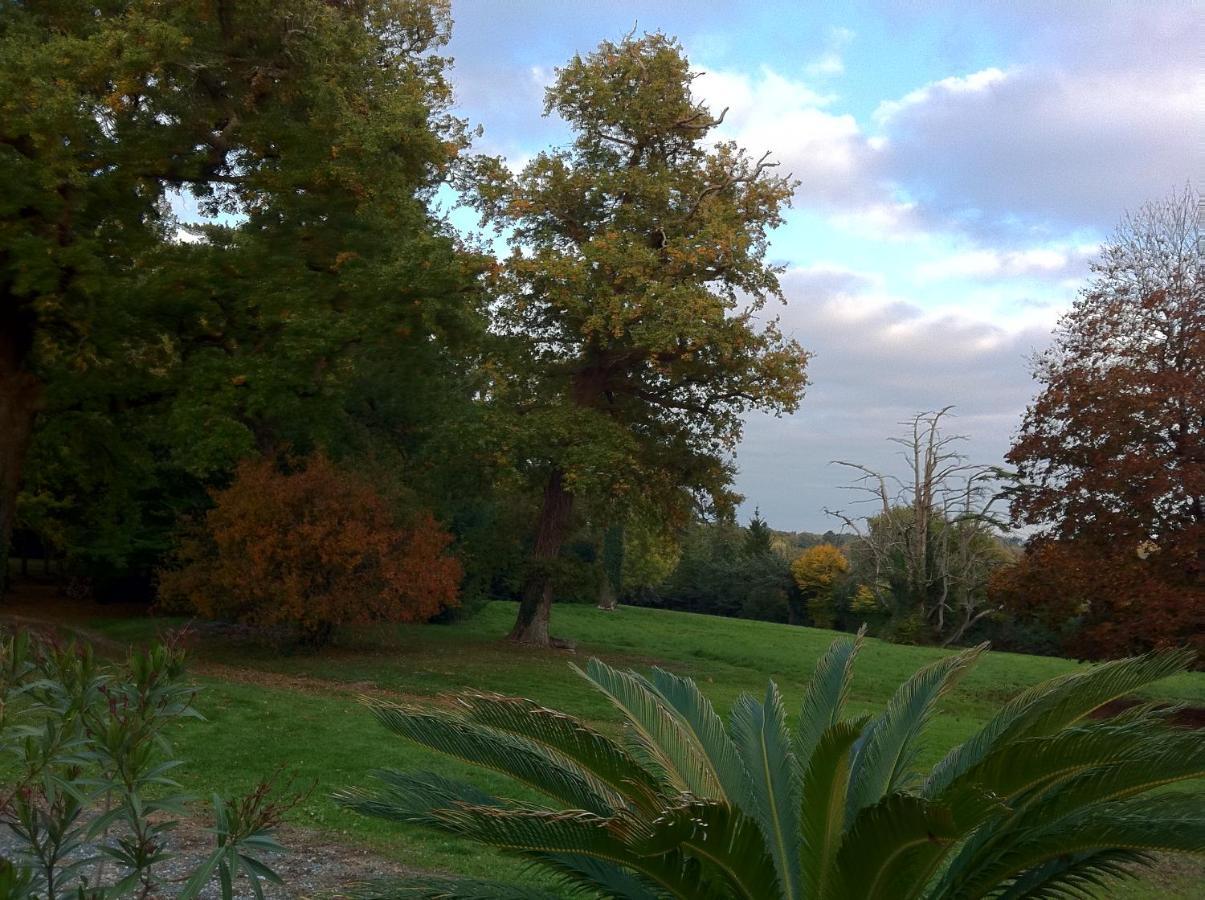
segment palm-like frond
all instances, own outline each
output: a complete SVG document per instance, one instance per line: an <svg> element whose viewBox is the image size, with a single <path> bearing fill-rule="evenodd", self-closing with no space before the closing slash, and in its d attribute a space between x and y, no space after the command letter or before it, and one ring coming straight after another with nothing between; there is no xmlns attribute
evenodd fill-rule
<svg viewBox="0 0 1205 900"><path fill-rule="evenodd" d="M646 856L655 856L682 849L700 859L715 878L722 881L727 888L720 896L744 898L748 900L776 900L783 896L774 863L766 850L764 834L756 821L725 803L689 800L668 810L654 822L647 838L635 846L638 852Z"/></svg>
<svg viewBox="0 0 1205 900"><path fill-rule="evenodd" d="M377 792L344 791L341 802L364 813L423 824L519 855L559 879L574 892L635 900L671 897L686 900L869 900L955 900L959 898L1082 897L1161 851L1205 852L1205 803L1200 795L1150 792L1205 776L1205 734L1169 728L1165 710L1144 703L1104 721L1085 718L1115 697L1186 667L1187 655L1168 652L1110 664L1038 685L1012 701L975 736L951 752L922 783L914 769L920 736L937 703L983 648L944 658L922 670L897 690L879 717L851 722L842 718L860 639L835 643L815 669L795 732L788 730L782 699L772 681L763 702L744 694L735 704L727 728L693 681L658 669L648 677L590 661L585 677L612 700L625 718L626 747L568 716L522 699L472 691L459 699L460 715L373 702L374 713L392 730L435 750L502 772L541 791L565 810L502 801L472 786L430 773L380 773ZM543 897L470 880L409 878L385 898Z"/></svg>
<svg viewBox="0 0 1205 900"><path fill-rule="evenodd" d="M801 766L806 769L822 734L840 719L851 688L854 663L864 641L865 629L864 625L852 641L846 640L835 641L827 652L818 662L804 694L800 715L795 731L795 754Z"/></svg>
<svg viewBox="0 0 1205 900"><path fill-rule="evenodd" d="M846 798L848 790L852 747L861 735L868 719L862 719L856 722L835 722L824 731L811 754L803 785L801 868L803 885L802 896L822 900L830 894L836 866L836 859L844 834Z"/></svg>
<svg viewBox="0 0 1205 900"><path fill-rule="evenodd" d="M1032 869L997 896L997 900L1090 900L1103 896L1113 882L1134 877L1141 868L1151 866L1155 860L1148 854L1126 850L1108 850L1071 855L1052 860L1042 866Z"/></svg>
<svg viewBox="0 0 1205 900"><path fill-rule="evenodd" d="M864 900L893 900L907 893L900 889L910 882L911 871L930 863L960 836L953 812L948 808L908 794L896 793L861 811L844 840L838 855L839 877L836 897Z"/></svg>
<svg viewBox="0 0 1205 900"><path fill-rule="evenodd" d="M572 762L594 779L599 791L609 791L615 797L626 797L632 806L648 810L658 809L663 787L620 746L572 716L546 708L529 700L482 692L468 692L458 698L468 720L532 742Z"/></svg>
<svg viewBox="0 0 1205 900"><path fill-rule="evenodd" d="M633 753L642 764L662 777L676 789L699 797L716 798L725 796L721 779L700 738L683 718L647 680L635 673L616 670L596 659L591 659L585 672L573 667L617 706L625 716Z"/></svg>
<svg viewBox="0 0 1205 900"><path fill-rule="evenodd" d="M936 796L951 782L977 763L992 749L1023 738L1054 733L1084 718L1111 701L1185 669L1193 657L1189 651L1172 650L1153 653L1130 659L1108 662L1087 671L1052 679L1030 688L1008 702L975 736L952 750L934 768L926 781L924 792L926 796Z"/></svg>
<svg viewBox="0 0 1205 900"><path fill-rule="evenodd" d="M934 713L937 702L986 648L986 644L942 659L921 669L899 688L888 702L885 711L871 722L856 749L847 808L848 817L851 822L858 811L874 804L894 790L905 785L907 778L912 771L922 731Z"/></svg>
<svg viewBox="0 0 1205 900"><path fill-rule="evenodd" d="M769 681L764 704L747 694L740 696L732 711L731 728L733 739L746 763L754 802L754 816L760 825L777 873L782 897L793 900L799 896L799 851L798 847L801 779L800 769L792 750L781 696L774 682Z"/></svg>
<svg viewBox="0 0 1205 900"><path fill-rule="evenodd" d="M373 773L380 785L372 792L361 789L345 789L336 793L335 798L337 802L362 814L384 819L437 826L440 821L432 812L464 804L476 806L502 806L500 801L469 783L457 781L429 772L403 773L390 770L379 770Z"/></svg>
<svg viewBox="0 0 1205 900"><path fill-rule="evenodd" d="M621 900L656 900L663 895L656 886L637 874L616 863L587 856L572 854L533 854L527 855L535 864L559 878L567 888L595 896L595 892L605 897ZM676 866L680 870L685 867L680 861Z"/></svg>
<svg viewBox="0 0 1205 900"><path fill-rule="evenodd" d="M1023 879L1028 873L1062 857L1119 850L1137 853L1160 851L1205 854L1205 807L1199 795L1161 794L1112 803L1099 804L1044 828L1032 828L1014 836L1013 840L989 853L979 852L968 864L958 859L946 874L945 883L950 898L974 898L985 896L997 886Z"/></svg>
<svg viewBox="0 0 1205 900"><path fill-rule="evenodd" d="M725 799L751 816L754 811L754 801L749 780L749 773L734 741L725 729L724 724L711 703L692 680L675 675L659 668L653 668L650 681L661 697L678 713L697 740L702 751L711 763L722 792L714 799Z"/></svg>
<svg viewBox="0 0 1205 900"><path fill-rule="evenodd" d="M420 710L385 701L370 701L370 707L379 721L392 731L421 745L465 761L504 773L570 807L604 815L625 804L625 799L602 785L585 770L566 758L548 752L532 742L444 713Z"/></svg>

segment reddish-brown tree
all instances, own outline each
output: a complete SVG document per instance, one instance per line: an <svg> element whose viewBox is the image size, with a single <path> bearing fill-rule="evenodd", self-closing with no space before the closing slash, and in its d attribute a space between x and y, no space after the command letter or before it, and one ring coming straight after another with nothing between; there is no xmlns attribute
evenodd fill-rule
<svg viewBox="0 0 1205 900"><path fill-rule="evenodd" d="M1153 558L1133 553L1127 556L1091 545L1085 540L1038 539L1033 540L1018 563L995 570L988 590L993 603L1005 606L1013 615L1038 624L1062 638L1064 652L1077 657L1120 657L1139 653L1154 647L1190 645L1205 657L1205 594L1163 576Z"/></svg>
<svg viewBox="0 0 1205 900"><path fill-rule="evenodd" d="M1083 615L1087 628L1078 643L1082 653L1106 654L1189 640L1200 625L1199 612L1205 605L1205 301L1195 192L1148 205L1124 221L1093 267L1094 277L1058 328L1052 348L1038 358L1035 375L1045 386L1028 411L1009 457L1022 478L1011 509L1016 522L1041 527L1027 566L1061 592L1026 599Z"/></svg>
<svg viewBox="0 0 1205 900"><path fill-rule="evenodd" d="M162 574L160 595L166 603L186 603L206 617L234 620L260 626L294 625L308 642L323 643L337 624L426 621L445 607L456 605L462 572L459 561L445 553L452 539L427 512L416 514L406 526L400 526L393 510L366 480L338 469L329 459L319 453L291 472L284 473L269 459L242 462L230 487L213 493L215 503L201 530L181 543L179 568Z"/></svg>

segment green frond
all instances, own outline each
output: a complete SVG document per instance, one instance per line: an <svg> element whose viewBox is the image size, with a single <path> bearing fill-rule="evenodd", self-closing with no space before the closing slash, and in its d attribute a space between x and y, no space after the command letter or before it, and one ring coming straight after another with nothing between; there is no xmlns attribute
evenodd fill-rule
<svg viewBox="0 0 1205 900"><path fill-rule="evenodd" d="M866 628L862 626L853 640L836 640L818 663L806 688L795 733L795 754L801 766L806 770L821 735L832 725L839 721L851 688L854 663L863 643Z"/></svg>
<svg viewBox="0 0 1205 900"><path fill-rule="evenodd" d="M801 824L802 845L801 864L803 895L814 900L822 900L829 894L837 855L844 833L844 822L852 749L865 727L868 717L854 722L834 722L824 731L816 745L803 781Z"/></svg>
<svg viewBox="0 0 1205 900"><path fill-rule="evenodd" d="M731 713L731 733L749 772L755 817L763 832L766 845L777 871L783 898L793 900L799 896L800 806L802 773L792 750L791 736L787 729L785 711L780 694L774 682L770 680L763 704L746 693L739 697Z"/></svg>
<svg viewBox="0 0 1205 900"><path fill-rule="evenodd" d="M1144 765L1157 758L1160 743L1187 749L1188 741L1176 734L1151 734L1150 729L1137 725L1115 725L1105 722L1071 728L1054 735L1026 739L1000 747L957 779L940 796L945 798L962 786L973 785L993 793L1011 804L1036 793L1046 792L1061 784L1095 770ZM1185 762L1192 768L1199 764L1198 753L1192 752ZM1159 773L1151 770L1150 777L1158 777ZM1128 772L1117 777L1130 777Z"/></svg>
<svg viewBox="0 0 1205 900"><path fill-rule="evenodd" d="M430 772L403 773L389 770L378 770L372 774L382 785L374 791L358 788L340 790L333 796L337 803L365 815L391 820L439 826L440 820L431 812L461 804L480 806L500 806L502 802L468 783L452 780Z"/></svg>
<svg viewBox="0 0 1205 900"><path fill-rule="evenodd" d="M369 706L379 721L392 731L421 745L461 760L492 769L510 776L571 808L606 815L625 803L622 797L605 796L597 789L593 779L574 763L521 738L439 712L418 710L382 701L372 701Z"/></svg>
<svg viewBox="0 0 1205 900"><path fill-rule="evenodd" d="M673 848L652 856L642 848L652 834L650 823L621 818L606 818L578 810L555 812L545 810L462 806L437 813L445 830L536 861L545 860L548 856L590 858L632 871L667 895L688 900L705 897L708 893L697 866Z"/></svg>
<svg viewBox="0 0 1205 900"><path fill-rule="evenodd" d="M934 712L937 702L986 649L986 644L943 658L921 669L896 690L883 713L871 722L855 751L846 818L852 821L859 810L871 806L894 790L905 785L911 776L921 734Z"/></svg>
<svg viewBox="0 0 1205 900"><path fill-rule="evenodd" d="M715 799L724 800L740 808L747 814L753 815L754 807L749 774L736 745L725 729L723 722L708 699L702 693L692 679L682 677L658 668L653 668L651 678L652 685L665 701L679 714L695 735L702 750L710 761L722 790Z"/></svg>
<svg viewBox="0 0 1205 900"><path fill-rule="evenodd" d="M712 801L688 801L670 809L653 822L651 834L636 846L640 853L658 855L682 847L706 863L711 870L723 879L724 887L717 896L728 898L738 897L747 900L779 900L784 896L775 873L775 866L766 850L764 837L758 823L730 805Z"/></svg>
<svg viewBox="0 0 1205 900"><path fill-rule="evenodd" d="M659 895L655 888L635 874L614 863L586 856L567 854L526 854L535 864L559 877L565 886L573 890L591 892L591 897L600 892L602 896L618 900L658 900Z"/></svg>
<svg viewBox="0 0 1205 900"><path fill-rule="evenodd" d="M626 798L632 806L648 811L658 808L661 786L653 775L641 768L634 758L615 742L571 716L542 706L530 700L482 692L470 692L458 696L467 720L528 740L575 763L593 782L593 786L599 793Z"/></svg>
<svg viewBox="0 0 1205 900"><path fill-rule="evenodd" d="M1169 704L1157 701L1149 701L1135 704L1108 718L1113 724L1126 724L1141 721L1150 724L1166 724L1178 714L1186 708L1186 704Z"/></svg>
<svg viewBox="0 0 1205 900"><path fill-rule="evenodd" d="M974 736L952 750L934 767L925 784L924 795L933 797L939 794L953 781L979 762L995 748L1007 743L1030 737L1052 734L1086 717L1105 704L1186 669L1193 658L1191 651L1169 650L1097 665L1088 671L1054 678L1026 690L1010 701Z"/></svg>
<svg viewBox="0 0 1205 900"><path fill-rule="evenodd" d="M559 895L541 890L492 881L428 875L410 877L358 884L345 889L345 895L355 900L555 900Z"/></svg>
<svg viewBox="0 0 1205 900"><path fill-rule="evenodd" d="M723 797L724 793L720 778L699 737L647 680L633 672L619 671L596 659L590 659L586 672L573 668L606 696L625 716L634 754L643 763L671 784L675 790L707 798Z"/></svg>
<svg viewBox="0 0 1205 900"><path fill-rule="evenodd" d="M1151 855L1139 852L1109 850L1077 854L1052 860L1015 881L1002 893L996 896L994 900L1097 900L1108 895L1113 883L1134 878L1141 868L1153 866L1155 859Z"/></svg>
<svg viewBox="0 0 1205 900"><path fill-rule="evenodd" d="M1121 759L1102 766L1089 769L1046 792L1040 801L1029 805L1013 826L1048 825L1091 805L1122 800L1160 788L1205 777L1205 731L1190 732L1164 728L1136 743Z"/></svg>
<svg viewBox="0 0 1205 900"><path fill-rule="evenodd" d="M933 860L940 858L962 833L950 809L908 794L893 793L875 805L861 811L849 829L838 854L838 881L831 896L845 900L894 900L907 894L916 872L930 870Z"/></svg>
<svg viewBox="0 0 1205 900"><path fill-rule="evenodd" d="M1105 851L1205 853L1205 809L1198 794L1161 794L1153 796L1094 806L1045 828L1029 829L1007 846L989 854L981 853L971 866L957 862L947 876L954 889L952 897L981 897L994 887L1023 877L1032 870L1060 857Z"/></svg>

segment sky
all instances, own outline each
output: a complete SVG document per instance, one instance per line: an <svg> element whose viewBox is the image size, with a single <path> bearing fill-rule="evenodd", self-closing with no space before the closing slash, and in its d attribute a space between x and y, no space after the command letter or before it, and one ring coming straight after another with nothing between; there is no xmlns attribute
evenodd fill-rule
<svg viewBox="0 0 1205 900"><path fill-rule="evenodd" d="M781 327L813 353L810 386L798 412L781 418L752 414L736 456L744 519L757 507L773 527L786 530L840 530L825 509L857 510L838 458L896 471L901 464L889 439L917 412L954 405L950 431L967 436L961 446L972 462L999 466L1037 385L1030 377L1031 360L1089 276L1089 263L1123 214L1200 180L1205 79L1199 73L1201 31L1194 3L1169 0L1070 2L1055 0L964 3L687 0L585 2L566 0L453 0L452 71L458 114L482 128L477 151L505 156L512 167L569 138L563 122L542 117L544 91L563 62L634 29L678 36L696 71L695 91L715 111L730 108L720 133L759 156L766 151L800 182L784 224L772 236L770 261L784 267Z"/></svg>

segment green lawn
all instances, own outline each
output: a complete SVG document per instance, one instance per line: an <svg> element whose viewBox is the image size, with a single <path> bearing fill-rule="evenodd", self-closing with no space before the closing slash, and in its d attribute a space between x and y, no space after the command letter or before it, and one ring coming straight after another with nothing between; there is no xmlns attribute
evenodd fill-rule
<svg viewBox="0 0 1205 900"><path fill-rule="evenodd" d="M524 650L500 641L514 616L514 604L497 602L470 621L450 626L421 626L351 634L321 653L284 655L272 649L229 639L197 639L192 653L204 688L198 701L207 721L181 726L177 746L189 763L184 780L199 793L248 787L258 776L283 766L318 785L312 799L294 814L294 820L385 851L408 866L522 878L519 864L433 833L360 818L342 811L326 798L337 787L368 783L368 772L376 767L432 768L451 775L465 775L465 767L405 744L381 730L355 701L355 690L380 689L427 697L469 686L522 695L574 713L609 729L617 720L610 707L570 667L596 655L614 664L642 667L661 665L694 677L723 711L743 690L762 691L767 677L775 678L793 707L816 659L835 637L833 632L628 607L610 615L587 606L564 606L554 610L554 632L577 643L577 652ZM949 746L973 733L1006 699L1030 684L1077 668L1072 661L991 652L959 683L930 727L925 761L936 760ZM862 653L852 695L858 711L875 711L903 679L943 651L870 641ZM1151 880L1110 896L1178 898L1205 897L1205 870L1194 863L1170 865ZM96 619L88 627L120 641L144 641L165 622L142 619ZM1151 696L1205 707L1205 674L1191 674L1160 684ZM471 776L488 788L513 796L527 796L523 789L476 770ZM240 673L223 672L214 666L238 666Z"/></svg>

